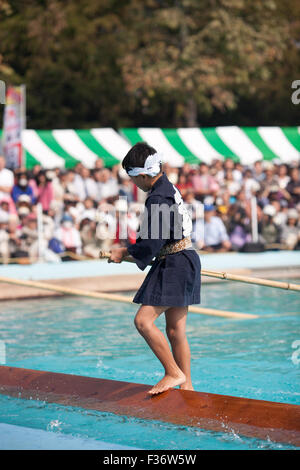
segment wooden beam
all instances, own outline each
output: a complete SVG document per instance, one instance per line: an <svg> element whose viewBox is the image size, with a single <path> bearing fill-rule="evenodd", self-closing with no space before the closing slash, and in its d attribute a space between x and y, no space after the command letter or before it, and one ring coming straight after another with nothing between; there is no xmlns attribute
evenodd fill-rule
<svg viewBox="0 0 300 470"><path fill-rule="evenodd" d="M191 391L172 389L159 395L151 396L146 393L152 386L147 385L81 376L4 366L0 366L0 393L24 399L32 398L68 406L75 406L123 415L155 420L188 426L193 426L208 430L226 432L234 432L241 435L290 444L300 447L300 406L296 405Z"/></svg>

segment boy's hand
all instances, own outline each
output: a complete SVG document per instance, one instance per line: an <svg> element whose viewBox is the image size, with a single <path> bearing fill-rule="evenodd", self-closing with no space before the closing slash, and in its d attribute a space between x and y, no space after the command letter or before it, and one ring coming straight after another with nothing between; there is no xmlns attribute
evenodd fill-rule
<svg viewBox="0 0 300 470"><path fill-rule="evenodd" d="M127 256L128 256L128 252L126 247L119 247L117 248L113 248L111 251L111 255L108 261L108 262L121 263L123 259Z"/></svg>

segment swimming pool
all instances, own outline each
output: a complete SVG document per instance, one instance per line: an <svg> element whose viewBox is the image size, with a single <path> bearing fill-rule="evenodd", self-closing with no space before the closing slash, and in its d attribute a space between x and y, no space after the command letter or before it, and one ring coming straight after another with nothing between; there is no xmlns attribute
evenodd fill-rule
<svg viewBox="0 0 300 470"><path fill-rule="evenodd" d="M296 341L300 340L299 316L300 302L298 293L225 281L221 283L205 285L202 294L202 306L258 314L258 319L238 320L193 314L189 314L187 330L192 356L192 376L195 389L199 391L295 404L300 404L299 370L300 355ZM0 302L1 332L0 338L5 344L5 365L149 384L157 382L162 376L162 367L133 326L133 319L137 306L133 305L73 297L59 297L40 300ZM143 449L286 449L292 446L238 436L234 433L219 433L154 421L144 420L36 401L18 399L0 395L0 422L12 425L51 431L77 439L81 438L101 441ZM165 328L163 316L156 324L161 328Z"/></svg>

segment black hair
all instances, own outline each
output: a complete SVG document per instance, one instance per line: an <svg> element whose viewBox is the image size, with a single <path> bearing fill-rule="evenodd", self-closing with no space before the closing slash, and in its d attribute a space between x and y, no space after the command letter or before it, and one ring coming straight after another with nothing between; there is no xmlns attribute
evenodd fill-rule
<svg viewBox="0 0 300 470"><path fill-rule="evenodd" d="M124 169L128 172L131 168L138 167L144 167L145 162L147 158L151 155L155 154L157 151L146 143L144 142L138 142L131 148L122 161L122 165Z"/></svg>
<svg viewBox="0 0 300 470"><path fill-rule="evenodd" d="M26 179L28 178L27 173L26 171L20 171L22 172L18 172L16 175L17 182L18 181L23 177L26 177Z"/></svg>

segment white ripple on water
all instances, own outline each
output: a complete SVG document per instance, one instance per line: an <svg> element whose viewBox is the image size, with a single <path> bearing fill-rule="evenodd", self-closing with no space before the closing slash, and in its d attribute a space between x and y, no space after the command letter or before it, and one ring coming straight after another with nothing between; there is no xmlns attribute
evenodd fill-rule
<svg viewBox="0 0 300 470"><path fill-rule="evenodd" d="M59 432L63 429L62 428L63 423L57 419L53 420L51 420L49 424L47 426L47 431L52 431Z"/></svg>

